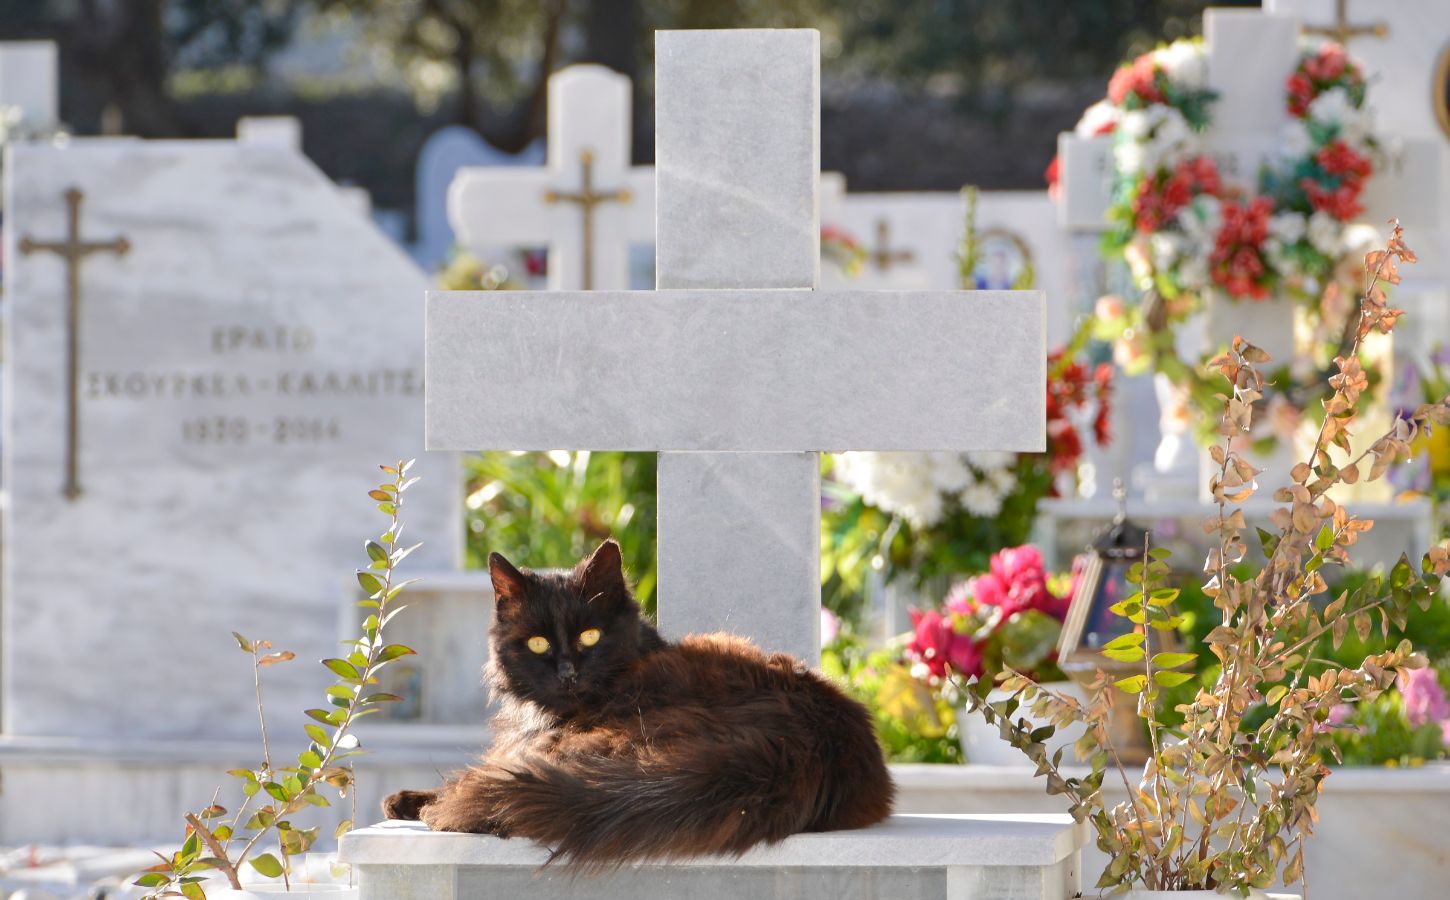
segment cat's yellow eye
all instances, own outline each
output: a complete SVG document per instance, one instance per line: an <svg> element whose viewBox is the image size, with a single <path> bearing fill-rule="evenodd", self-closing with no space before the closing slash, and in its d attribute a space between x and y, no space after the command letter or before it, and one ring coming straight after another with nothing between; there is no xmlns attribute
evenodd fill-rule
<svg viewBox="0 0 1450 900"><path fill-rule="evenodd" d="M550 644L547 639L541 636L532 636L527 641L527 646L534 654L545 654L550 648Z"/></svg>
<svg viewBox="0 0 1450 900"><path fill-rule="evenodd" d="M585 647L591 647L599 642L601 635L600 630L596 628L591 628L583 631L579 636L580 644Z"/></svg>

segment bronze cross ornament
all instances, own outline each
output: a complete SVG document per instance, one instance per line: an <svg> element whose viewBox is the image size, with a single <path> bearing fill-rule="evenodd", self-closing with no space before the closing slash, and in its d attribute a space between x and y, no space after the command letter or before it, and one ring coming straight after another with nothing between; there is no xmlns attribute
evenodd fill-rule
<svg viewBox="0 0 1450 900"><path fill-rule="evenodd" d="M561 192L550 189L544 193L544 202L551 204L563 202L578 204L582 210L583 250L583 290L593 290L593 241L594 207L605 202L630 203L633 199L631 191L627 188L614 191L595 192L593 184L593 169L594 153L586 148L580 155L582 171L581 176L581 189L577 192Z"/></svg>
<svg viewBox="0 0 1450 900"><path fill-rule="evenodd" d="M24 255L42 252L53 253L63 258L66 271L67 304L66 313L66 444L63 494L70 501L81 495L77 460L79 435L78 400L80 265L90 255L100 253L126 254L131 247L125 236L106 241L83 241L80 237L80 210L84 198L81 189L71 187L63 195L67 208L67 232L64 240L40 241L24 235L19 242L19 250Z"/></svg>

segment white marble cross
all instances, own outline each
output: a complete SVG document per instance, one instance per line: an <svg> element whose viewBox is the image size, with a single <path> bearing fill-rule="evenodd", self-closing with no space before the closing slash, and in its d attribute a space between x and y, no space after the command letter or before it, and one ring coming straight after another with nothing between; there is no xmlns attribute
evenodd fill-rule
<svg viewBox="0 0 1450 900"><path fill-rule="evenodd" d="M9 108L18 109L21 131L28 133L48 132L58 126L57 49L55 43L48 41L17 41L13 42L0 42L0 111Z"/></svg>
<svg viewBox="0 0 1450 900"><path fill-rule="evenodd" d="M659 452L659 611L666 634L726 629L812 662L819 657L819 450L1041 450L1045 444L1043 302L1041 292L878 292L818 290L819 36L814 30L660 31L656 43L656 123L659 225L657 291L629 293L434 292L427 311L427 440L433 450L601 448Z"/></svg>
<svg viewBox="0 0 1450 900"><path fill-rule="evenodd" d="M549 291L626 289L629 279L629 244L654 241L654 169L630 166L631 80L600 65L579 65L564 69L550 77L547 164L543 169L514 167L470 167L461 170L448 190L449 218L460 243L484 255L496 247L548 246Z"/></svg>

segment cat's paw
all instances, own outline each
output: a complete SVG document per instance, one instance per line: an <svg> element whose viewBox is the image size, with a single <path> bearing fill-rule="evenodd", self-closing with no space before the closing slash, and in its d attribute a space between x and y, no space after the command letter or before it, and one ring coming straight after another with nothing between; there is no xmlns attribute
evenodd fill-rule
<svg viewBox="0 0 1450 900"><path fill-rule="evenodd" d="M389 795L382 802L382 809L386 818L392 820L419 821L424 806L434 802L437 798L437 791L402 790Z"/></svg>

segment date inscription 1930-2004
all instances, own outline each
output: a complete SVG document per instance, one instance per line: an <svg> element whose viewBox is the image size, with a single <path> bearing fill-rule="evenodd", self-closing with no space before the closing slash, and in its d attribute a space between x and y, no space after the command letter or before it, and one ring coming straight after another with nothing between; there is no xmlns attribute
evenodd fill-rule
<svg viewBox="0 0 1450 900"><path fill-rule="evenodd" d="M86 404L140 402L174 404L183 410L179 423L182 443L193 446L310 445L343 440L345 419L336 414L342 409L367 413L357 403L399 397L422 396L422 376L416 368L387 365L340 367L318 362L318 335L308 326L222 324L213 327L206 336L209 362L187 361L168 366L105 369L85 373L81 394Z"/></svg>

